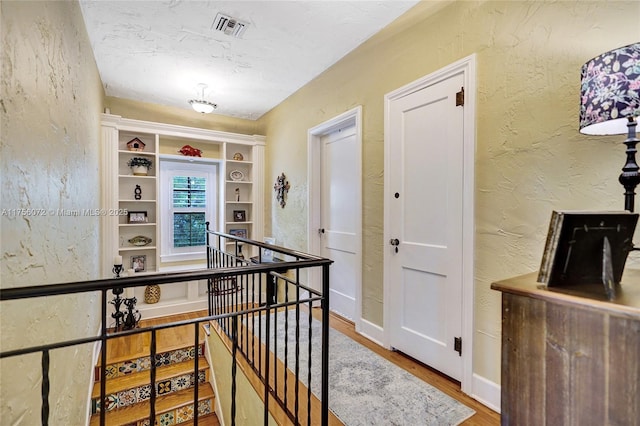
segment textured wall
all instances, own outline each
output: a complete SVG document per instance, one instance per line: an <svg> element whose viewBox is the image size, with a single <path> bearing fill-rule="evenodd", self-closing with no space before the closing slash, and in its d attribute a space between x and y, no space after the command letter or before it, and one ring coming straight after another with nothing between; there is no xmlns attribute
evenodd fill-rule
<svg viewBox="0 0 640 426"><path fill-rule="evenodd" d="M500 294L489 289L490 282L537 270L552 209L623 209L623 195L617 177L624 162L623 137L588 137L578 134L579 89L580 67L587 60L607 50L640 40L640 2L458 1L434 11L431 2L424 2L368 41L262 118L267 138L267 192L276 175L284 171L292 182L287 207L283 210L271 200L272 231L279 244L306 250L307 130L312 127L358 105L363 105L363 236L363 317L377 324L383 325L383 96L389 92L471 54L477 53L477 112L475 272L475 342L474 372L495 382L500 383Z"/></svg>
<svg viewBox="0 0 640 426"><path fill-rule="evenodd" d="M231 424L231 397L230 390L232 386L232 362L233 358L229 350L215 330L208 338L209 352L216 388L220 392L217 396L216 404L220 404L221 412L217 412L218 418L226 424ZM237 425L251 426L263 424L264 403L251 384L241 367L237 369L236 382L236 416L235 421ZM268 425L275 425L276 423L271 414L269 414ZM256 374L251 371L247 374Z"/></svg>
<svg viewBox="0 0 640 426"><path fill-rule="evenodd" d="M121 98L107 97L105 100L105 107L110 109L111 114L119 115L126 118L192 127L250 135L261 134L256 121L239 118L223 116L214 113L210 114L201 114L187 107L187 104L185 100L185 109L135 101Z"/></svg>
<svg viewBox="0 0 640 426"><path fill-rule="evenodd" d="M78 4L74 2L32 2L2 1L0 5L2 33L2 67L0 112L2 117L1 138L1 234L0 283L3 288L97 278L99 261L99 217L64 216L60 210L70 211L99 208L99 114L102 108L103 91ZM100 306L95 294L3 303L0 310L2 351L64 339L95 335L98 331ZM51 409L50 424L82 424L86 416L88 382L92 369L92 347L86 346L53 351L51 355ZM0 417L3 424L40 425L40 356L29 356L18 360L5 358L0 365Z"/></svg>

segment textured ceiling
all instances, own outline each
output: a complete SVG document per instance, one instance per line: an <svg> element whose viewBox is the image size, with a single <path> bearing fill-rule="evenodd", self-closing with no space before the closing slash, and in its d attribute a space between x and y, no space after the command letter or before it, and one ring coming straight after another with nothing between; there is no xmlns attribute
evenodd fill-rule
<svg viewBox="0 0 640 426"><path fill-rule="evenodd" d="M257 119L417 3L418 1L391 0L377 1L270 1L188 1L182 0L160 1L139 1L79 0L106 95L176 107L191 108L187 100L200 97L197 87L199 83L206 83L205 99L218 104L217 114L252 119ZM248 23L242 37L236 38L215 30L213 24L218 12Z"/></svg>

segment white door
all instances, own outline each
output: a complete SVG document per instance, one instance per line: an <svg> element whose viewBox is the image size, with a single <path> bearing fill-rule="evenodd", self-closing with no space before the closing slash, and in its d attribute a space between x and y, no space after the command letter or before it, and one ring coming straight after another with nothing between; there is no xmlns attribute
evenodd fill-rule
<svg viewBox="0 0 640 426"><path fill-rule="evenodd" d="M322 136L320 140L321 150L321 202L320 236L321 250L320 255L334 261L330 268L330 309L343 317L354 320L356 316L356 284L359 272L358 239L359 238L357 197L359 182L359 168L354 166L359 160L355 125L351 125Z"/></svg>
<svg viewBox="0 0 640 426"><path fill-rule="evenodd" d="M458 380L462 377L462 357L454 348L454 339L461 336L462 329L463 179L463 141L464 115L462 106L456 106L456 93L460 91L464 81L463 73L459 73L437 83L392 100L388 106L388 169L384 173L389 173L387 197L389 219L385 233L388 252L385 256L389 282L389 342L391 346Z"/></svg>

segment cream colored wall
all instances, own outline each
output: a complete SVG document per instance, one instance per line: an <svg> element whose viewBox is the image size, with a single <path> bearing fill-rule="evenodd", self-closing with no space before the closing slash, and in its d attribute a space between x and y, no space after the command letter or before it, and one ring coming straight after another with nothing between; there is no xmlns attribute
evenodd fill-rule
<svg viewBox="0 0 640 426"><path fill-rule="evenodd" d="M623 137L589 138L578 133L580 65L604 51L640 40L640 2L459 1L434 7L434 2L422 2L399 21L380 32L260 119L267 137L267 192L278 174L286 172L291 185L287 207L282 210L272 199L266 214L272 218L270 234L276 237L279 244L301 250L307 249L307 130L356 106L363 105L363 295L362 305L363 317L376 324L383 325L383 109L383 95L473 53L477 54L477 122L475 242L475 298L474 373L499 384L500 380L500 295L489 288L492 281L537 270L552 209L623 209L622 187L616 181L624 161Z"/></svg>
<svg viewBox="0 0 640 426"><path fill-rule="evenodd" d="M123 117L250 134L267 134L267 225L265 234L277 237L277 243L306 251L307 129L359 105L363 105L364 226L363 317L382 326L383 178L383 96L390 91L472 53L478 54L478 107L476 164L475 373L499 383L500 296L488 288L492 281L535 270L539 264L550 211L559 208L600 209L622 208L622 191L616 180L624 159L619 137L601 138L581 136L577 130L579 66L588 59L611 48L640 40L640 2L492 2L422 3L256 122L213 115L194 115L191 111L112 98L105 99L77 3L71 2L4 2L0 3L2 30L1 173L2 208L70 209L97 208L99 114L104 106ZM12 217L1 215L1 287L86 279L97 277L98 217ZM3 302L0 313L2 350L75 334L94 333L98 324L94 298L67 297L58 301L17 306ZM37 425L39 413L38 359L27 362L2 361L0 365L0 418ZM69 419L84 418L84 374L90 370L89 348L56 352L52 358L68 360L54 371L51 406L53 424L70 424ZM291 185L287 207L282 210L274 201L272 184L279 173L286 172Z"/></svg>
<svg viewBox="0 0 640 426"><path fill-rule="evenodd" d="M160 154L180 155L179 150L187 144L192 147L201 150L201 158L220 159L222 158L221 148L220 145L207 143L185 139L163 138L160 139L159 150Z"/></svg>
<svg viewBox="0 0 640 426"><path fill-rule="evenodd" d="M78 4L74 2L1 1L0 8L2 33L1 118L1 228L0 285L5 288L98 278L99 252L99 217L62 216L57 209L78 210L99 208L99 114L102 109L103 90ZM73 295L42 300L2 302L0 310L1 351L48 343L67 338L93 336L98 333L100 308L97 295ZM51 351L50 424L82 424L86 418L90 375L92 371L92 345ZM3 359L0 365L0 417L2 424L40 425L40 355L17 359ZM18 213L13 209L38 209Z"/></svg>
<svg viewBox="0 0 640 426"><path fill-rule="evenodd" d="M189 108L185 99L185 109L119 98L107 97L105 100L105 108L109 108L111 114L119 115L126 118L199 128L251 135L258 134L262 134L257 121L224 116L213 113L211 114L200 114Z"/></svg>
<svg viewBox="0 0 640 426"><path fill-rule="evenodd" d="M210 334L208 339L210 351L211 367L211 372L214 376L215 388L218 393L216 397L222 411L216 413L222 424L231 424L231 406L232 400L231 396L232 382L232 355L215 331ZM238 367L236 377L236 413L235 424L249 426L263 424L264 414L264 404L261 398L256 392L242 370ZM269 413L268 424L275 426L276 422Z"/></svg>

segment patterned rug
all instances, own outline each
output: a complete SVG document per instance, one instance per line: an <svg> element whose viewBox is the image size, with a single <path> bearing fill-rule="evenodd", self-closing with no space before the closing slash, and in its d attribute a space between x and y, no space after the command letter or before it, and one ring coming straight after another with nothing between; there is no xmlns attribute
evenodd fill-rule
<svg viewBox="0 0 640 426"><path fill-rule="evenodd" d="M346 426L397 425L415 426L420 425L457 425L474 414L475 411L380 356L331 327L330 331L329 360L329 408ZM321 339L321 322L312 320L311 391L321 399L320 373L321 367L320 343ZM308 313L301 313L300 336L300 373L302 380L307 386L308 345L309 338ZM288 351L289 369L294 370L293 361L295 357L295 311L288 311ZM285 312L279 312L275 320L277 324L278 358L284 359ZM264 317L261 322L263 328L265 323ZM272 325L274 319L271 313Z"/></svg>

